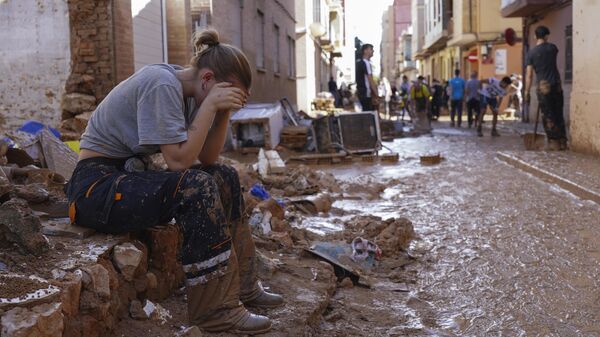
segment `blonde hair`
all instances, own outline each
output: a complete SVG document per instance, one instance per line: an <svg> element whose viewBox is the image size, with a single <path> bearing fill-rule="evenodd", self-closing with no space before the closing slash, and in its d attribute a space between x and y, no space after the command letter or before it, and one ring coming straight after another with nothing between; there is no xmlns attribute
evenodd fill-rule
<svg viewBox="0 0 600 337"><path fill-rule="evenodd" d="M248 61L243 52L236 47L231 45L219 42L219 35L217 31L213 30L195 31L192 40L192 44L194 48L194 55L190 63L197 69L207 68L213 71L215 75L215 79L219 81L227 81L233 76L249 91L252 81L252 72Z"/></svg>

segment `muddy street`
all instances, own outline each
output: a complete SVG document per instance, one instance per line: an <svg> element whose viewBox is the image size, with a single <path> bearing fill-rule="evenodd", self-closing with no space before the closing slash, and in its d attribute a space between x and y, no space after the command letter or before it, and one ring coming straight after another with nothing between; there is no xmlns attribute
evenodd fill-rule
<svg viewBox="0 0 600 337"><path fill-rule="evenodd" d="M520 336L600 336L598 288L600 245L596 239L599 233L600 206L590 201L584 201L559 188L520 171L496 159L496 151L522 149L522 141L508 124L501 129L502 137L493 139L488 136L480 139L469 129L451 129L438 125L433 137L398 139L386 145L400 153L400 162L395 165L332 168L327 170L343 181L391 183L378 200L348 199L335 202L333 206L345 210L345 214L368 213L383 217L404 216L412 220L417 237L409 250L418 260L405 269L413 275L409 293L393 292L374 289L371 296L383 298L391 308L382 311L396 311L395 318L371 323L381 335ZM436 166L423 167L419 163L419 154L441 152L446 160ZM316 218L304 224L316 230L326 232L333 230L332 219ZM364 307L382 305L374 299ZM343 301L343 290L336 297Z"/></svg>

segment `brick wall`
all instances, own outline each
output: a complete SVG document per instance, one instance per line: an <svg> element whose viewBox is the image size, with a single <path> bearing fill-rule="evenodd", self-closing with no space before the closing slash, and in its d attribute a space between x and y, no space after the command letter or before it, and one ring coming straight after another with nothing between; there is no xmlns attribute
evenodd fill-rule
<svg viewBox="0 0 600 337"><path fill-rule="evenodd" d="M87 1L83 0L69 0L69 15L71 30L71 45L72 71L67 82L66 93L80 93L95 96L98 101L102 100L114 85L116 78L113 67L113 36L112 13L110 0Z"/></svg>
<svg viewBox="0 0 600 337"><path fill-rule="evenodd" d="M132 23L131 0L119 0L117 1L113 1L113 23L114 31L119 33L114 34L114 39L115 57L114 61L115 65L115 74L116 84L127 78L134 73L133 34Z"/></svg>
<svg viewBox="0 0 600 337"><path fill-rule="evenodd" d="M240 8L240 0L220 0L213 2L211 25L219 31L222 41L236 44L236 33L240 40L242 49L249 59L253 72L253 83L250 101L257 102L272 102L287 97L292 103L296 105L296 79L288 76L288 70L296 65L288 62L287 37L291 36L295 40L295 9L293 0L248 0L243 2L243 8ZM258 43L258 9L265 15L265 69L257 69L256 62ZM274 73L275 51L276 45L275 40L274 25L279 26L280 35L279 40L280 50L279 54L280 70L278 74Z"/></svg>
<svg viewBox="0 0 600 337"><path fill-rule="evenodd" d="M190 44L192 33L192 21L190 4L190 0L172 0L166 2L167 18L167 28L168 58L168 62L172 64L176 64L184 66L188 64L192 54L192 49Z"/></svg>

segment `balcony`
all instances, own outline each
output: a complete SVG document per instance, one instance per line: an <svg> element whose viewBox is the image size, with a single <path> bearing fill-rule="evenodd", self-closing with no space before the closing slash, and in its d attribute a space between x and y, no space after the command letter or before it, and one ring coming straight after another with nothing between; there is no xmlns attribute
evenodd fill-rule
<svg viewBox="0 0 600 337"><path fill-rule="evenodd" d="M530 16L547 7L553 5L558 2L554 0L502 0L501 7L501 13L503 17L525 17Z"/></svg>

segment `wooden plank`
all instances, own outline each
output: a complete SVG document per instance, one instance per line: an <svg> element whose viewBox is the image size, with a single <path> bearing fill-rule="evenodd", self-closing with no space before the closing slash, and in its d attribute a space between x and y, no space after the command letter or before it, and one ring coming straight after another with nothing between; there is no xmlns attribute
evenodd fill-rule
<svg viewBox="0 0 600 337"><path fill-rule="evenodd" d="M347 156L347 154L345 153L319 153L317 154L307 154L298 156L294 156L289 158L291 160L305 160L314 159L333 158L337 158L335 157L342 158Z"/></svg>

